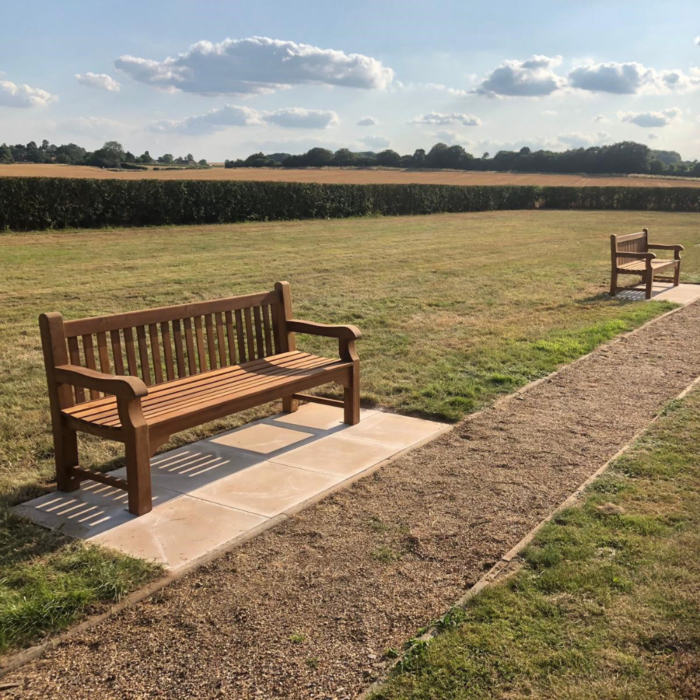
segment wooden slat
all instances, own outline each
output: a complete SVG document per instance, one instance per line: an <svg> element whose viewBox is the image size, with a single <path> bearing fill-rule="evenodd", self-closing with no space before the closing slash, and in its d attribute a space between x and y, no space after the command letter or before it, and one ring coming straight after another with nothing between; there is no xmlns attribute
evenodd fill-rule
<svg viewBox="0 0 700 700"><path fill-rule="evenodd" d="M78 341L76 337L72 337L67 339L70 361L74 365L81 366L81 362ZM74 387L75 401L77 403L81 403L85 401L85 391L80 387Z"/></svg>
<svg viewBox="0 0 700 700"><path fill-rule="evenodd" d="M248 358L246 353L244 336L243 327L242 314L240 310L235 310L236 325L236 329L238 345L238 350L240 362L242 364L246 362Z"/></svg>
<svg viewBox="0 0 700 700"><path fill-rule="evenodd" d="M86 367L93 370L97 370L95 358L93 340L91 335L83 335L82 338L84 355L85 359ZM90 388L89 392L91 400L99 399L101 395L99 391Z"/></svg>
<svg viewBox="0 0 700 700"><path fill-rule="evenodd" d="M120 375L125 375L121 342L119 330L112 330L110 334L112 348L112 352L115 369L115 374Z"/></svg>
<svg viewBox="0 0 700 700"><path fill-rule="evenodd" d="M257 353L257 357L261 358L265 356L264 347L264 342L261 312L260 307L254 307L253 312L255 328L256 345Z"/></svg>
<svg viewBox="0 0 700 700"><path fill-rule="evenodd" d="M154 323L149 326L149 332L151 344L151 352L153 363L154 374L156 383L163 383L162 361L158 333L158 325Z"/></svg>
<svg viewBox="0 0 700 700"><path fill-rule="evenodd" d="M253 333L250 307L243 310L245 321L245 332L247 344L247 352L249 360L255 359L255 354Z"/></svg>
<svg viewBox="0 0 700 700"><path fill-rule="evenodd" d="M195 334L196 340L200 371L203 372L207 371L207 361L204 342L204 336L202 324L202 320L200 316L194 316L194 322Z"/></svg>
<svg viewBox="0 0 700 700"><path fill-rule="evenodd" d="M100 371L104 373L111 374L111 369L106 334L107 333L101 332L97 334L98 353L100 362Z"/></svg>
<svg viewBox="0 0 700 700"><path fill-rule="evenodd" d="M230 365L234 365L237 364L236 344L235 341L233 325L232 312L227 310L225 313L227 335L229 350Z"/></svg>
<svg viewBox="0 0 700 700"><path fill-rule="evenodd" d="M217 368L217 350L214 333L213 320L211 313L210 314L205 315L206 341L208 352L209 362L209 366L212 370Z"/></svg>
<svg viewBox="0 0 700 700"><path fill-rule="evenodd" d="M282 311L282 308L280 304L271 305L273 334L275 354L279 354L283 352L281 341L280 328L280 315Z"/></svg>
<svg viewBox="0 0 700 700"><path fill-rule="evenodd" d="M175 377L175 370L173 358L172 346L170 330L170 326L168 322L163 322L160 325L163 348L163 352L165 364L167 381L172 381Z"/></svg>
<svg viewBox="0 0 700 700"><path fill-rule="evenodd" d="M219 356L219 366L222 367L226 366L226 351L224 327L223 314L218 312L215 316L216 322L216 332Z"/></svg>
<svg viewBox="0 0 700 700"><path fill-rule="evenodd" d="M210 313L247 308L267 304L279 303L280 297L278 290L273 291L181 305L164 307L99 317L79 319L64 323L66 337L78 336L89 333L104 332L112 330L121 330L125 328L195 317Z"/></svg>
<svg viewBox="0 0 700 700"><path fill-rule="evenodd" d="M145 328L144 326L137 326L137 339L139 351L139 356L141 367L141 373L144 383L148 386L152 385L150 367L150 361L147 344Z"/></svg>
<svg viewBox="0 0 700 700"><path fill-rule="evenodd" d="M106 484L123 490L128 490L127 481L123 479L99 472L74 466L71 470L71 474L78 477L80 481L91 480Z"/></svg>
<svg viewBox="0 0 700 700"><path fill-rule="evenodd" d="M293 398L298 400L325 405L344 408L344 401L339 399L335 399L313 395L302 393L295 393Z"/></svg>
<svg viewBox="0 0 700 700"><path fill-rule="evenodd" d="M189 374L192 375L197 374L196 360L192 330L191 319L186 317L183 322L184 323L186 342Z"/></svg>
<svg viewBox="0 0 700 700"><path fill-rule="evenodd" d="M179 319L172 322L173 328L173 339L175 347L176 359L178 372L178 376L182 377L186 376L184 350L181 327L181 322Z"/></svg>
<svg viewBox="0 0 700 700"><path fill-rule="evenodd" d="M267 305L262 307L263 313L263 322L265 338L265 353L267 357L273 354L272 343L271 326L271 322L269 308Z"/></svg>
<svg viewBox="0 0 700 700"><path fill-rule="evenodd" d="M124 328L123 331L127 358L128 372L131 376L138 376L138 369L135 351L133 333L133 328Z"/></svg>

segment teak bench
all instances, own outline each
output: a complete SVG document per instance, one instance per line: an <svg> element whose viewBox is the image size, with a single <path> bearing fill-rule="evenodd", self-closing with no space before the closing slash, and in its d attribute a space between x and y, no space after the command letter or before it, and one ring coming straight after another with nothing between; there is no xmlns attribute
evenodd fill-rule
<svg viewBox="0 0 700 700"><path fill-rule="evenodd" d="M295 412L299 399L344 407L344 423L355 424L359 421L359 359L354 346L361 333L354 325L326 325L293 319L289 283L280 281L270 292L65 322L59 313L41 314L40 325L51 410L58 489L69 493L79 488L81 481L91 479L128 491L129 512L139 516L152 510L150 458L174 433L277 399L283 399L283 411ZM127 480L79 467L77 440L78 431L125 443ZM295 332L339 339L339 359L328 359L296 350ZM344 400L317 397L299 392L334 381L344 386Z"/></svg>
<svg viewBox="0 0 700 700"><path fill-rule="evenodd" d="M610 295L614 297L621 288L617 284L618 274L636 274L642 276L642 281L646 286L646 299L651 298L654 279L673 282L674 286L678 286L679 282L681 261L680 254L684 249L682 245L649 244L648 239L648 229L644 228L641 232L618 236L611 234L611 263L612 267L611 276ZM674 250L674 259L657 259L655 254L648 251L653 250ZM674 269L673 277L659 277L655 274L660 271Z"/></svg>

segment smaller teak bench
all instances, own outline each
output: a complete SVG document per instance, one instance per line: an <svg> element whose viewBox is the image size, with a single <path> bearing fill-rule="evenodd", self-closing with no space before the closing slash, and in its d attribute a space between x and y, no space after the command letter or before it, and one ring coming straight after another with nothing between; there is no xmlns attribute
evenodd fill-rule
<svg viewBox="0 0 700 700"><path fill-rule="evenodd" d="M642 276L642 281L646 286L646 299L651 298L654 279L671 282L677 287L679 283L681 261L680 254L684 249L682 245L650 244L648 240L648 229L644 228L641 232L624 235L611 235L611 263L612 267L611 276L610 295L614 297L621 288L617 286L618 274L634 274ZM674 259L659 259L649 250L663 250L674 251ZM673 270L673 277L659 277L656 273L666 270Z"/></svg>
<svg viewBox="0 0 700 700"><path fill-rule="evenodd" d="M359 423L359 359L354 346L361 332L351 325L326 325L293 319L289 283L280 281L270 292L65 322L58 312L39 316L51 411L58 490L68 492L78 489L82 481L90 479L128 491L129 512L139 516L152 510L150 457L175 433L281 398L284 412L296 412L299 399L344 407L344 423ZM79 467L77 432L84 432L125 444L126 480ZM331 359L297 351L295 333L331 337L339 340L339 358ZM299 393L332 381L344 386L343 401Z"/></svg>

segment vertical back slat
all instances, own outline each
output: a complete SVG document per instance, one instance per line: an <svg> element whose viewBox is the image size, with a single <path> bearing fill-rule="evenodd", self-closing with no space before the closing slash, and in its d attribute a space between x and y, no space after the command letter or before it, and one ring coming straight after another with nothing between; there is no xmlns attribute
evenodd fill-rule
<svg viewBox="0 0 700 700"><path fill-rule="evenodd" d="M188 367L190 376L197 373L196 361L192 329L191 319L187 318L184 321L186 343L187 351Z"/></svg>
<svg viewBox="0 0 700 700"><path fill-rule="evenodd" d="M212 314L206 314L205 317L206 341L209 361L209 367L213 370L217 368L217 350L214 333Z"/></svg>
<svg viewBox="0 0 700 700"><path fill-rule="evenodd" d="M137 338L141 368L142 379L147 386L152 385L150 367L150 361L147 344L145 326L142 325L137 327Z"/></svg>
<svg viewBox="0 0 700 700"><path fill-rule="evenodd" d="M272 345L272 340L270 320L270 314L268 306L262 306L263 316L263 321L265 340L265 346L266 356L269 356L273 354Z"/></svg>
<svg viewBox="0 0 700 700"><path fill-rule="evenodd" d="M80 354L79 349L78 341L76 337L69 337L67 340L70 360L71 364L81 366ZM85 401L85 391L80 387L74 387L75 400L77 404Z"/></svg>
<svg viewBox="0 0 700 700"><path fill-rule="evenodd" d="M100 360L100 371L104 373L110 374L111 370L106 334L105 332L98 332L96 335L97 339L99 360Z"/></svg>
<svg viewBox="0 0 700 700"><path fill-rule="evenodd" d="M224 329L224 325L223 314L219 312L215 315L216 323L216 332L219 356L219 367L226 367L226 349Z"/></svg>
<svg viewBox="0 0 700 700"><path fill-rule="evenodd" d="M175 379L175 372L172 349L172 345L169 322L161 322L161 333L166 372L166 377L169 382Z"/></svg>
<svg viewBox="0 0 700 700"><path fill-rule="evenodd" d="M240 310L235 310L236 325L236 329L238 344L238 351L240 359L240 363L245 363L247 360L244 337L243 328L242 314Z"/></svg>
<svg viewBox="0 0 700 700"><path fill-rule="evenodd" d="M274 341L275 353L278 354L285 352L281 340L282 337L280 329L281 322L280 317L282 312L282 308L281 304L275 304L271 306L272 314L273 336Z"/></svg>
<svg viewBox="0 0 700 700"><path fill-rule="evenodd" d="M255 306L253 311L255 330L257 357L259 359L264 357L264 343L261 312L260 307Z"/></svg>
<svg viewBox="0 0 700 700"><path fill-rule="evenodd" d="M236 345L235 341L233 325L233 316L231 311L226 311L225 315L226 321L226 327L229 350L229 356L231 365L236 365L237 363Z"/></svg>
<svg viewBox="0 0 700 700"><path fill-rule="evenodd" d="M252 325L251 312L250 308L244 308L245 326L245 331L247 346L247 354L249 360L253 360L255 356L254 342Z"/></svg>
<svg viewBox="0 0 700 700"><path fill-rule="evenodd" d="M119 330L111 330L110 335L112 348L112 352L115 369L115 373L118 375L125 375L121 342Z"/></svg>
<svg viewBox="0 0 700 700"><path fill-rule="evenodd" d="M198 355L200 372L204 372L207 371L207 361L204 343L204 337L202 325L202 320L200 316L194 316L194 324Z"/></svg>
<svg viewBox="0 0 700 700"><path fill-rule="evenodd" d="M173 337L174 341L178 374L179 378L186 376L185 354L182 336L181 324L180 320L173 320Z"/></svg>
<svg viewBox="0 0 700 700"><path fill-rule="evenodd" d="M135 351L133 332L133 328L124 328L123 330L127 359L128 371L131 376L138 376L138 369Z"/></svg>
<svg viewBox="0 0 700 700"><path fill-rule="evenodd" d="M162 361L160 349L160 345L158 335L158 329L157 324L149 324L149 332L151 344L151 351L155 381L157 383L163 383Z"/></svg>
<svg viewBox="0 0 700 700"><path fill-rule="evenodd" d="M91 334L84 334L82 338L84 355L85 359L86 367L93 370L97 370L95 358L93 340ZM92 389L89 390L90 399L93 400L99 399L101 395L99 391Z"/></svg>

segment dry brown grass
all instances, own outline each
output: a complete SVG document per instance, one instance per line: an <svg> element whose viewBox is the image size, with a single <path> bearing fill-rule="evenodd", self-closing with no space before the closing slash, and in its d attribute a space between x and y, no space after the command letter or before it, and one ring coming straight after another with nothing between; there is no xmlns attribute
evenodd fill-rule
<svg viewBox="0 0 700 700"><path fill-rule="evenodd" d="M416 171L381 169L351 169L331 168L288 170L276 170L261 168L226 169L219 167L203 170L157 170L116 172L92 167L51 164L12 164L0 166L0 176L30 176L111 179L169 179L280 181L356 184L417 184L472 185L610 186L667 187L700 187L700 179L678 179L627 177L515 173L448 171Z"/></svg>

